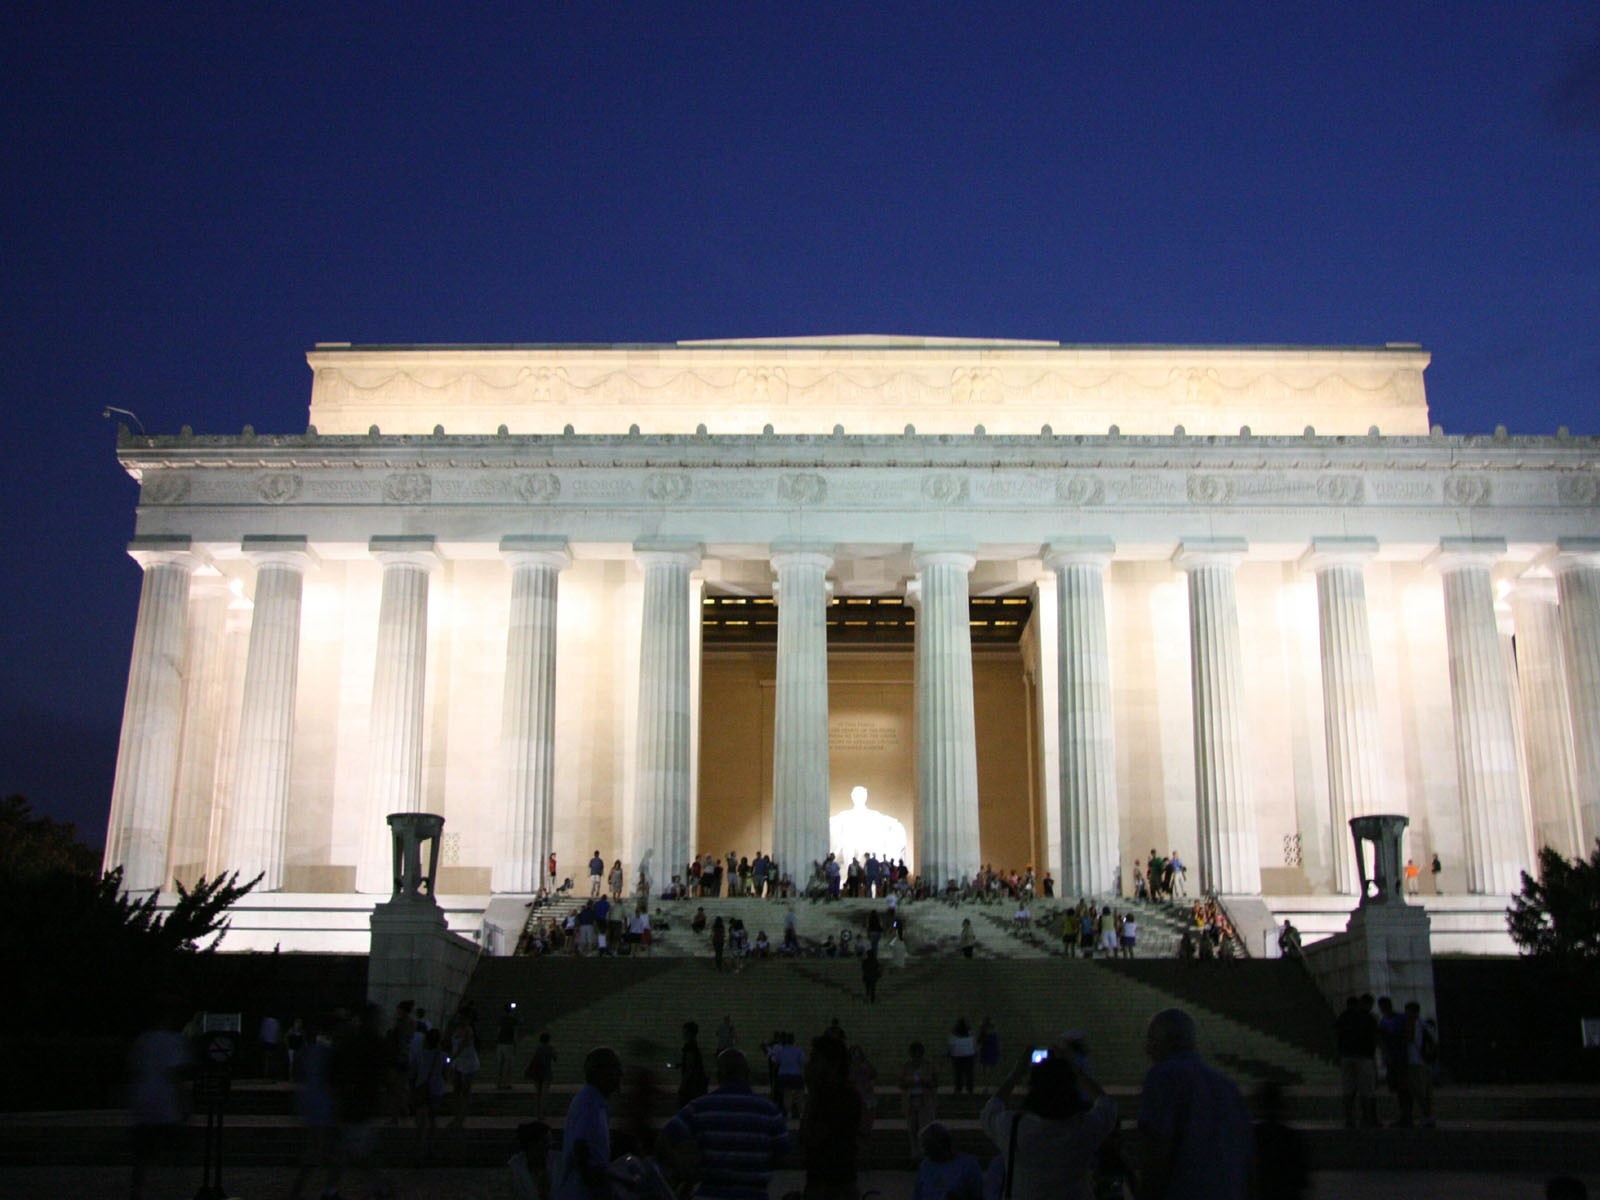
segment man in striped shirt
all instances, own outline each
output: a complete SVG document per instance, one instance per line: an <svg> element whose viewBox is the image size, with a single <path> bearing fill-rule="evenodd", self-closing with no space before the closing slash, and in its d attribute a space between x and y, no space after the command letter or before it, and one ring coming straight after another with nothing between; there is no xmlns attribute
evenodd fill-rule
<svg viewBox="0 0 1600 1200"><path fill-rule="evenodd" d="M717 1089L690 1101L663 1127L662 1136L672 1148L682 1151L692 1145L697 1149L700 1183L696 1196L712 1200L765 1200L772 1172L788 1152L789 1142L786 1118L774 1103L750 1089L748 1061L740 1051L733 1049L721 1051L716 1060Z"/></svg>

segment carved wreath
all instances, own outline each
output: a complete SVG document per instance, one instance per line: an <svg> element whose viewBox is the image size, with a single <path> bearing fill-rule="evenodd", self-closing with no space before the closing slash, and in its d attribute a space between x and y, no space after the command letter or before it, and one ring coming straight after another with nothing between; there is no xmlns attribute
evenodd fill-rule
<svg viewBox="0 0 1600 1200"><path fill-rule="evenodd" d="M413 504L426 503L431 497L431 477L423 471L389 475L384 481L383 491L386 501L394 503Z"/></svg>

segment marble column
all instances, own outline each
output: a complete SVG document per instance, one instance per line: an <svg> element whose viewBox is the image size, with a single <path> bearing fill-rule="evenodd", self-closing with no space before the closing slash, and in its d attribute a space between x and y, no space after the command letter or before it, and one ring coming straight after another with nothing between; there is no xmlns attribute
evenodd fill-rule
<svg viewBox="0 0 1600 1200"><path fill-rule="evenodd" d="M1246 757L1243 705L1243 670L1235 571L1248 546L1240 538L1183 542L1173 561L1188 577L1197 828L1201 890L1227 895L1251 895L1260 893L1259 846Z"/></svg>
<svg viewBox="0 0 1600 1200"><path fill-rule="evenodd" d="M166 861L177 772L183 712L183 665L187 634L190 578L199 563L186 538L140 538L135 538L128 551L144 570L127 687L104 861L105 869L123 867L122 889L130 894L157 891L170 885Z"/></svg>
<svg viewBox="0 0 1600 1200"><path fill-rule="evenodd" d="M1600 835L1600 539L1562 539L1551 565L1557 580L1564 656L1575 763L1579 833L1585 854L1592 852Z"/></svg>
<svg viewBox="0 0 1600 1200"><path fill-rule="evenodd" d="M777 573L778 633L775 706L772 853L781 870L798 880L808 877L810 863L824 860L829 846L830 794L828 671L826 620L829 598L826 574L834 562L826 548L776 545L771 559Z"/></svg>
<svg viewBox="0 0 1600 1200"><path fill-rule="evenodd" d="M1511 690L1500 645L1491 574L1492 565L1505 551L1504 540L1447 538L1433 559L1443 581L1457 763L1464 822L1468 892L1491 895L1510 895L1520 887L1520 873L1527 863Z"/></svg>
<svg viewBox="0 0 1600 1200"><path fill-rule="evenodd" d="M531 893L538 890L553 836L558 589L560 573L572 560L565 539L512 536L501 539L500 552L512 572L502 712L503 800L496 854L491 871L491 890L497 893Z"/></svg>
<svg viewBox="0 0 1600 1200"><path fill-rule="evenodd" d="M1320 656L1330 821L1333 836L1331 851L1335 892L1354 895L1359 887L1352 839L1346 836L1351 818L1383 811L1378 704L1363 565L1378 551L1376 540L1361 538L1315 538L1303 564L1315 572L1318 602Z"/></svg>
<svg viewBox="0 0 1600 1200"><path fill-rule="evenodd" d="M228 581L212 566L198 568L190 580L188 632L184 671L183 718L168 856L171 877L188 887L210 872L209 827L220 790L217 774L227 705L227 620L231 595Z"/></svg>
<svg viewBox="0 0 1600 1200"><path fill-rule="evenodd" d="M912 558L919 575L917 703L919 787L920 806L917 835L917 869L931 887L943 888L947 880L975 874L981 865L968 578L977 558L969 552L927 549Z"/></svg>
<svg viewBox="0 0 1600 1200"><path fill-rule="evenodd" d="M303 536L245 537L241 548L257 570L237 743L234 784L225 855L226 867L247 880L262 875L259 891L279 891L283 884L296 703L304 572L316 561Z"/></svg>
<svg viewBox="0 0 1600 1200"><path fill-rule="evenodd" d="M387 822L388 814L423 811L423 762L429 577L440 564L432 536L373 537L368 547L383 569L369 735L368 793L361 831L356 891L389 895L393 890L391 838Z"/></svg>
<svg viewBox="0 0 1600 1200"><path fill-rule="evenodd" d="M1044 562L1055 573L1057 597L1061 863L1060 896L1104 895L1115 890L1120 853L1120 842L1110 663L1105 602L1105 573L1115 548L1109 541L1098 540L1079 542L1060 541L1045 547Z"/></svg>
<svg viewBox="0 0 1600 1200"><path fill-rule="evenodd" d="M698 616L692 601L690 575L700 565L700 546L686 543L635 545L636 558L644 573L637 750L638 760L633 859L656 893L687 865L690 847L692 779L691 624Z"/></svg>

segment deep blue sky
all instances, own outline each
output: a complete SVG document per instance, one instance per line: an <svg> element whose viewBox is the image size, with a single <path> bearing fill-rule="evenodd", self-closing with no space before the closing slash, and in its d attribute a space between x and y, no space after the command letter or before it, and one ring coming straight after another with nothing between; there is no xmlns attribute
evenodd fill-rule
<svg viewBox="0 0 1600 1200"><path fill-rule="evenodd" d="M102 836L140 577L125 555L137 491L117 465L106 403L135 410L151 432L304 429L312 342L672 341L681 338L862 332L1055 338L1067 342L1424 344L1433 417L1450 432L1600 432L1600 14L1592 3L1259 3L456 5L75 4L25 1L0 18L3 406L5 579L0 666L0 787Z"/></svg>

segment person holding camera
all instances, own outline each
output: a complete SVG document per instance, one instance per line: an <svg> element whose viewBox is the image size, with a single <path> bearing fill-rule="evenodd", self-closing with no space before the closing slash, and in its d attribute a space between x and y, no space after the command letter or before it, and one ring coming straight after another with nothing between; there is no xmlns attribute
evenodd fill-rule
<svg viewBox="0 0 1600 1200"><path fill-rule="evenodd" d="M1065 1048L1035 1049L1021 1059L1001 1083L980 1114L980 1124L1005 1159L1005 1182L1002 1194L1010 1200L1092 1200L1092 1173L1098 1152L1117 1127L1116 1105ZM1007 1107L1012 1093L1025 1076L1029 1086L1020 1111Z"/></svg>

